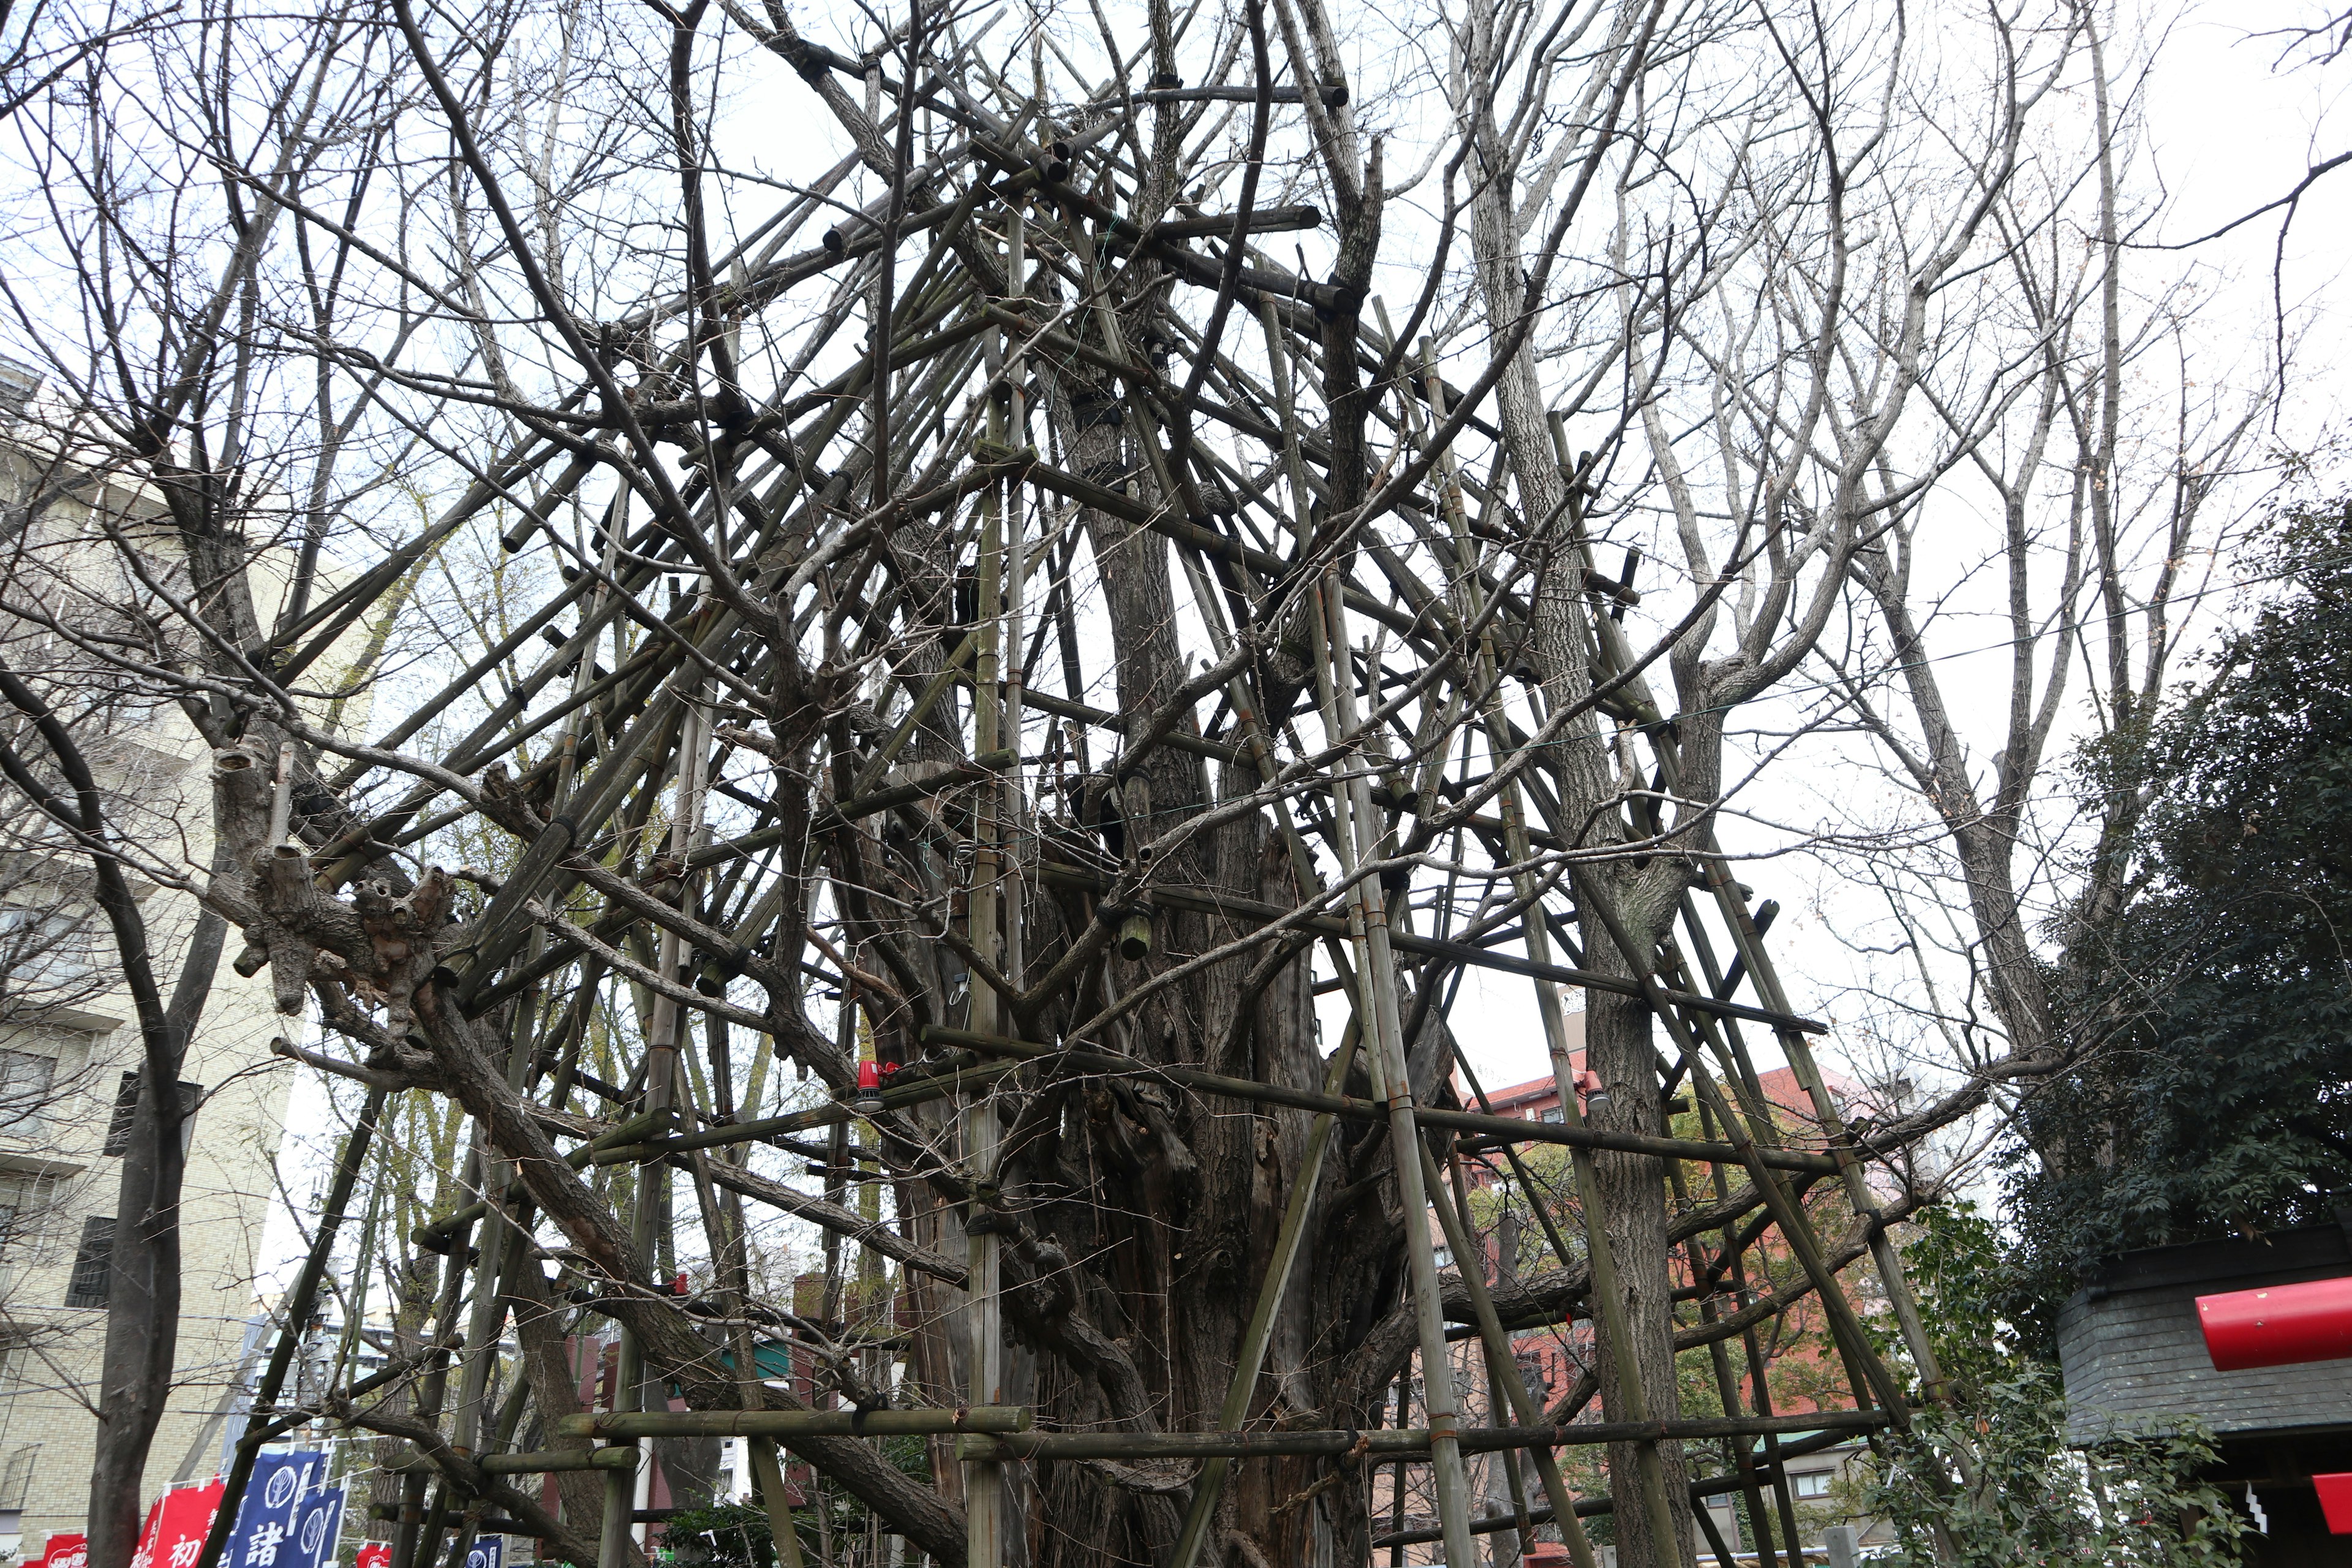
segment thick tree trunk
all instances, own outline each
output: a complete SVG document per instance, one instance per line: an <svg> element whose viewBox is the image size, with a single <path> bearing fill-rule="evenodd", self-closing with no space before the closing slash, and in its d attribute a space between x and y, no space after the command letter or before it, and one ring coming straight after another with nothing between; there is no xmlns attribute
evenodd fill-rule
<svg viewBox="0 0 2352 1568"><path fill-rule="evenodd" d="M1538 530L1545 570L1535 593L1528 656L1551 711L1586 702L1592 691L1589 650L1595 637L1584 606L1568 493L1548 429L1531 347L1522 345L1496 386L1504 440L1521 499L1524 526ZM1601 1153L1594 1157L1609 1237L1638 1355L1636 1363L1651 1419L1671 1419L1676 1413L1666 1206L1657 1163L1643 1156ZM1585 1020L1586 1065L1611 1087L1611 1105L1592 1118L1601 1127L1655 1134L1664 1131L1651 1017L1644 1002L1603 992L1588 990ZM1563 822L1591 825L1585 842L1599 847L1622 837L1619 789L1596 716L1589 713L1573 721L1557 746L1556 784ZM1504 196L1483 193L1473 205L1474 237L1489 322L1501 333L1524 308L1524 289ZM1687 1473L1678 1445L1661 1445L1659 1454L1678 1542L1664 1552L1654 1541L1647 1509L1622 1506L1613 1515L1622 1568L1667 1568L1689 1561L1695 1530L1687 1504ZM1580 912L1586 963L1605 973L1630 977L1633 971L1595 913ZM1645 918L1626 896L1631 880L1598 868L1591 879L1614 900L1636 940L1654 945L1664 926L1659 917ZM1622 1372L1606 1333L1598 1333L1602 1404L1608 1419L1622 1419L1626 1403ZM1612 1493L1622 1502L1642 1497L1635 1445L1615 1444L1608 1451Z"/></svg>
<svg viewBox="0 0 2352 1568"><path fill-rule="evenodd" d="M1660 1163L1644 1156L1601 1152L1594 1157L1610 1240L1649 1419L1674 1419L1678 1414L1666 1203ZM1595 1126L1656 1135L1664 1131L1651 1016L1640 999L1589 992L1585 1035L1588 1067L1608 1085L1611 1103L1590 1117ZM1620 1505L1614 1514L1620 1564L1670 1568L1692 1561L1696 1530L1687 1503L1687 1468L1679 1444L1657 1445L1677 1539L1663 1549L1654 1539L1647 1508ZM1597 1335L1603 1419L1626 1420L1623 1377L1606 1333ZM1637 1444L1612 1444L1607 1456L1612 1494L1623 1505L1642 1497ZM1629 973L1595 919L1584 926L1587 957L1606 973Z"/></svg>
<svg viewBox="0 0 2352 1568"><path fill-rule="evenodd" d="M92 1458L88 1535L92 1568L128 1568L144 1514L146 1459L172 1384L181 1300L181 1258L178 1210L184 1167L177 1110L177 1060L164 1076L152 1060L142 1070L139 1099L121 1173L111 1256L97 1434Z"/></svg>

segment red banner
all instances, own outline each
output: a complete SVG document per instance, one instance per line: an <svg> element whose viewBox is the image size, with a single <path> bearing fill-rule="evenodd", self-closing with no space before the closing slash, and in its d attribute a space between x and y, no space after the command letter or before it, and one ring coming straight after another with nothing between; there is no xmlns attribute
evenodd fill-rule
<svg viewBox="0 0 2352 1568"><path fill-rule="evenodd" d="M44 1568L87 1568L89 1559L86 1535L59 1533L49 1536L41 1563Z"/></svg>
<svg viewBox="0 0 2352 1568"><path fill-rule="evenodd" d="M391 1549L388 1543L370 1541L360 1545L356 1550L354 1568L389 1568Z"/></svg>
<svg viewBox="0 0 2352 1568"><path fill-rule="evenodd" d="M217 1477L207 1484L169 1491L152 1508L131 1568L194 1568L220 1503L224 1482Z"/></svg>

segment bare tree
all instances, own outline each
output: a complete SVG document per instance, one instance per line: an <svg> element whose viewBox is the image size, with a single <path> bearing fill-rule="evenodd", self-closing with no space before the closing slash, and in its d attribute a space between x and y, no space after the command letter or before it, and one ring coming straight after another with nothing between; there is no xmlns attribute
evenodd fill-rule
<svg viewBox="0 0 2352 1568"><path fill-rule="evenodd" d="M1903 527L2025 408L2079 391L2044 327L1979 329L1990 285L2061 243L2020 173L2057 89L2097 74L2086 14L2068 5L1997 10L1968 37L1983 68L1960 81L1885 16L1624 0L1433 7L1389 25L1297 0L1111 19L909 9L850 53L804 36L782 6L509 7L462 20L397 1L294 24L205 12L93 63L32 144L79 319L16 294L21 332L74 400L72 466L35 515L96 473L135 479L169 526L154 540L92 514L142 617L136 635L97 631L15 581L4 608L121 686L179 706L222 760L210 855L194 858L47 784L79 746L38 681L4 688L47 748L11 776L106 877L131 866L206 911L175 990L150 984L159 1065L193 1016L228 924L288 1013L314 1008L334 1046L285 1048L364 1092L230 1481L284 1422L323 1414L409 1445L395 1568L496 1508L578 1563L629 1560L633 1477L575 1478L556 1513L483 1464L537 1420L551 1444L742 1435L780 1543L793 1537L775 1438L940 1563L1360 1562L1372 1547L1366 1455L1424 1462L1449 1562L1473 1547L1465 1449L1517 1444L1580 1563L1591 1552L1550 1443L1507 1432L1601 1411L1622 1563L1685 1563L1697 1548L1686 1437L1785 1431L1717 1352L1804 1303L1827 1323L1861 1430L1898 1425L1938 1380L1885 1228L1932 1193L1867 1173L1974 1103L1954 1097L1860 1137L1837 1107L1722 840L1750 782L1727 737L1820 650ZM398 1377L282 1411L293 1342L366 1205L373 1145L430 1096L463 1110L453 1191L401 1266ZM1525 1137L1569 1148L1576 1218L1538 1270L1440 1274L1429 1222L1474 1259L1459 1159ZM1455 1046L1453 983L1474 967L1528 980L1562 1098L1556 1129L1486 1116ZM1512 1330L1591 1321L1597 1372L1543 1411L1508 1374ZM826 1236L814 1300L761 1276L750 1203ZM611 1409L582 1413L555 1331L599 1321L618 1337ZM813 1402L938 1437L926 1485ZM1470 1427L1447 1325L1468 1324L1510 1420ZM1869 1258L1912 1363L1883 1359L1840 1278ZM1744 1024L1790 1059L1811 1111L1800 1131L1766 1098ZM1679 1352L1712 1357L1727 1426L1689 1422L1675 1406ZM134 1476L141 1379L125 1373L112 1465ZM110 1493L95 1561L119 1568L135 1506ZM790 89L791 142L731 118ZM780 1341L814 1376L761 1379L760 1343ZM1390 1390L1418 1368L1420 1426L1388 1419ZM1674 1193L1682 1157L1711 1164L1711 1191ZM1346 1004L1339 1038L1318 1037L1319 992ZM1696 1100L1700 1137L1670 1135L1675 1094ZM125 1214L167 1209L161 1168ZM498 1361L511 1310L524 1364Z"/></svg>
<svg viewBox="0 0 2352 1568"><path fill-rule="evenodd" d="M304 231L289 247L271 245L287 205L364 191L378 164L368 146L389 89L357 68L371 44L347 11L293 26L208 12L171 27L86 28L90 42L37 89L21 158L37 182L11 215L12 245L51 262L60 295L29 286L39 267L18 270L5 286L21 347L47 379L50 414L18 429L37 472L9 510L8 644L0 683L13 722L0 761L30 822L87 859L94 905L111 937L110 977L127 989L142 1038L139 1098L125 1151L115 1231L89 1532L95 1561L125 1563L135 1543L148 1451L172 1377L180 1310L181 1060L211 993L227 928L212 908L165 947L131 889L134 876L191 892L247 866L260 833L306 823L325 802L295 768L279 730L206 691L207 679L249 671L272 597L298 605L310 593L316 549L302 552L291 574L256 574L255 555L303 529L292 497L322 495L366 384L347 405L331 379L291 403L271 379L286 366L261 325L288 288L306 309L290 331L325 331L333 319L348 242ZM126 705L171 703L219 753L210 832L191 846L183 822L147 814L104 749L110 716ZM126 665L173 671L173 680L126 679Z"/></svg>
<svg viewBox="0 0 2352 1568"><path fill-rule="evenodd" d="M1957 1105L2030 1092L2033 1081L2079 1065L2085 1042L2068 1037L2053 991L2092 980L2102 963L2102 938L2136 881L2135 833L2154 784L2137 765L2207 593L2225 577L2231 522L2281 471L2280 458L2263 447L2280 368L2261 360L2232 365L2195 314L2207 280L2132 245L2161 213L2132 191L2141 58L2116 58L2103 13L2085 16L2090 115L2072 133L2091 158L2085 174L2060 178L2038 167L1995 214L2010 245L1979 309L2004 327L2019 381L2005 390L1973 363L1936 401L1948 421L1980 410L1984 432L1963 447L1953 483L1905 497L1875 547L1851 563L1855 619L1838 647L1824 650L1822 706L1869 739L1915 809L1895 823L1856 821L1853 848L1881 889L1909 982L1885 992L1923 1026L1900 1049L1921 1081ZM1998 518L1998 531L1957 532L1952 517L1962 507ZM2004 672L1997 708L1969 694L1995 668Z"/></svg>

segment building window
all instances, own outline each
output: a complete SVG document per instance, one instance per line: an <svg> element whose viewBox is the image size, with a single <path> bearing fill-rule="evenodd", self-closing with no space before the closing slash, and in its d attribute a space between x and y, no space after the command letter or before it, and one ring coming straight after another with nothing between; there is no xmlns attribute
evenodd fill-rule
<svg viewBox="0 0 2352 1568"><path fill-rule="evenodd" d="M1559 1105L1552 1105L1543 1109L1540 1114L1540 1119L1543 1122L1556 1124L1563 1122L1563 1110Z"/></svg>
<svg viewBox="0 0 2352 1568"><path fill-rule="evenodd" d="M20 1513L24 1508L41 1444L35 1443L17 1447L6 1454L5 1460L0 1460L0 1510Z"/></svg>
<svg viewBox="0 0 2352 1568"><path fill-rule="evenodd" d="M54 1057L35 1053L0 1049L0 1131L27 1137L38 1131L48 1109L58 1062Z"/></svg>
<svg viewBox="0 0 2352 1568"><path fill-rule="evenodd" d="M1790 1479L1792 1496L1801 1499L1820 1499L1829 1497L1835 1472L1827 1470L1791 1474Z"/></svg>
<svg viewBox="0 0 2352 1568"><path fill-rule="evenodd" d="M108 1305L111 1273L111 1256L116 1221L112 1215L86 1218L68 1288L65 1304L68 1308L101 1309Z"/></svg>
<svg viewBox="0 0 2352 1568"><path fill-rule="evenodd" d="M142 1079L141 1071L135 1069L122 1073L102 1152L107 1156L120 1156L127 1152L131 1144ZM183 1153L187 1152L192 1137L193 1119L203 1097L202 1084L180 1080Z"/></svg>
<svg viewBox="0 0 2352 1568"><path fill-rule="evenodd" d="M1441 1245L1433 1247L1434 1264L1437 1269L1446 1269L1454 1267L1454 1260L1450 1247Z"/></svg>
<svg viewBox="0 0 2352 1568"><path fill-rule="evenodd" d="M94 974L95 933L88 916L0 906L0 954L20 990L24 985L68 986L90 980Z"/></svg>

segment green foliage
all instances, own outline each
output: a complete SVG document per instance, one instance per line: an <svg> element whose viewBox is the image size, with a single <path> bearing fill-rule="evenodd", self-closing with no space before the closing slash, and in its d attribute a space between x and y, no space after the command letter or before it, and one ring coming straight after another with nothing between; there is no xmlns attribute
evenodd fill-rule
<svg viewBox="0 0 2352 1568"><path fill-rule="evenodd" d="M2011 1281L2005 1238L1970 1205L1959 1204L1926 1211L1905 1255L1937 1355L1954 1387L1950 1403L1920 1409L1908 1436L1889 1436L1869 1467L1861 1504L1891 1522L1898 1543L1894 1562L1924 1567L1944 1562L1966 1568L2125 1564L2173 1568L2237 1563L2241 1522L2220 1490L2195 1479L2214 1456L2211 1441L2201 1430L2121 1435L2092 1450L2069 1450L2064 1438L2065 1403L2055 1369L2035 1356L2027 1337L1997 1310ZM1938 1534L1949 1542L1950 1554L1938 1557Z"/></svg>
<svg viewBox="0 0 2352 1568"><path fill-rule="evenodd" d="M2135 1564L2156 1568L2237 1563L2240 1522L2219 1490L2191 1479L2213 1457L2210 1441L2196 1434L2121 1436L2091 1452L2068 1451L2063 1445L2064 1398L2054 1372L2042 1363L2021 1362L2015 1376L1979 1386L1963 1406L1920 1412L1908 1437L1888 1439L1886 1458L1877 1460L1865 1506L1892 1522L1899 1547L1894 1561L1924 1568L1937 1563L1936 1531L1947 1531L1961 1568L2049 1564ZM1959 1482L1954 1459L1964 1453L1974 1462L1974 1484Z"/></svg>
<svg viewBox="0 0 2352 1568"><path fill-rule="evenodd" d="M2352 506L2287 512L2273 521L2261 561L2269 603L2219 660L2205 690L2190 694L2148 731L2145 747L2114 744L2089 761L2092 783L2116 800L2134 791L2147 803L2130 846L2141 875L2121 914L2103 929L2074 933L2057 995L2080 1068L2025 1106L2026 1142L2039 1156L2012 1181L2012 1195L2045 1311L2073 1292L2080 1268L2115 1251L2326 1219L2330 1192L2352 1188Z"/></svg>

